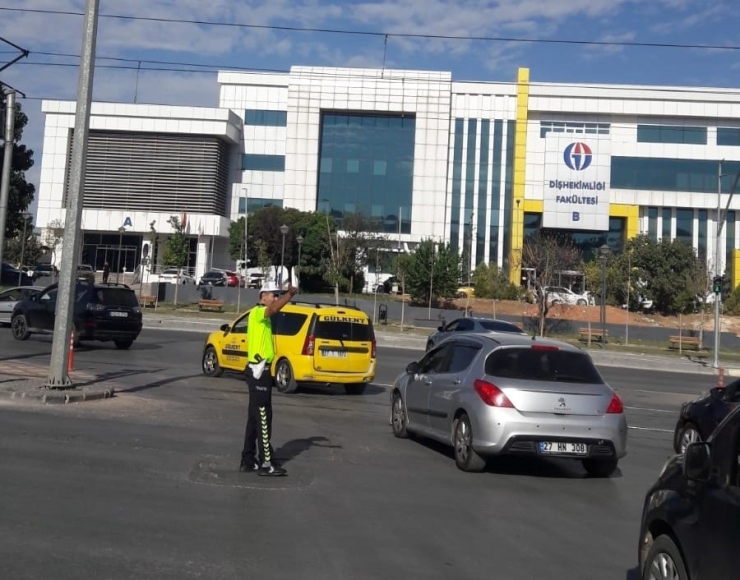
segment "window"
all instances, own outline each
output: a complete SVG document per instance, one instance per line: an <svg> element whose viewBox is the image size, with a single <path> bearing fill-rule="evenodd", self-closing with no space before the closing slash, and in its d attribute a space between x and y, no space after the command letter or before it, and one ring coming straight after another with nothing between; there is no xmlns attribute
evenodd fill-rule
<svg viewBox="0 0 740 580"><path fill-rule="evenodd" d="M658 207L648 207L648 236L653 240L657 240L658 235L657 232Z"/></svg>
<svg viewBox="0 0 740 580"><path fill-rule="evenodd" d="M671 240L672 228L672 208L663 208L662 215L662 239L669 241Z"/></svg>
<svg viewBox="0 0 740 580"><path fill-rule="evenodd" d="M540 137L543 138L549 133L580 134L595 134L608 135L610 132L610 124L606 123L565 122L553 121L540 121Z"/></svg>
<svg viewBox="0 0 740 580"><path fill-rule="evenodd" d="M436 374L446 372L449 363L448 362L451 346L450 344L446 344L438 348L431 351L420 361L418 374Z"/></svg>
<svg viewBox="0 0 740 580"><path fill-rule="evenodd" d="M316 325L316 337L324 339L342 341L371 341L374 337L372 327L369 323L365 324L359 323L319 320Z"/></svg>
<svg viewBox="0 0 740 580"><path fill-rule="evenodd" d="M522 330L520 328L513 324L501 321L496 321L492 320L490 321L481 321L479 324L483 329L488 331L503 332L518 333L522 333Z"/></svg>
<svg viewBox="0 0 740 580"><path fill-rule="evenodd" d="M244 154L242 157L242 170L253 170L270 171L283 172L285 169L285 156L281 155L249 154Z"/></svg>
<svg viewBox="0 0 740 580"><path fill-rule="evenodd" d="M117 306L138 307L138 301L136 295L133 291L122 288L109 288L107 289L101 289L97 290L96 295L97 303L107 306Z"/></svg>
<svg viewBox="0 0 740 580"><path fill-rule="evenodd" d="M703 127L662 125L637 125L637 141L648 143L667 143L690 144L707 144L707 128Z"/></svg>
<svg viewBox="0 0 740 580"><path fill-rule="evenodd" d="M302 328L307 318L306 314L283 312L279 312L275 317L272 324L273 331L273 335L293 336L297 335Z"/></svg>
<svg viewBox="0 0 740 580"><path fill-rule="evenodd" d="M454 343L452 347L449 363L449 367L446 372L453 373L460 373L468 369L478 354L481 347L473 344L463 343Z"/></svg>
<svg viewBox="0 0 740 580"><path fill-rule="evenodd" d="M9 290L0 294L0 301L15 301L19 300L20 296L20 291L16 289L12 289L14 290Z"/></svg>
<svg viewBox="0 0 740 580"><path fill-rule="evenodd" d="M237 320L234 324L232 329L232 333L241 334L246 334L248 326L248 318L249 312L241 318Z"/></svg>
<svg viewBox="0 0 740 580"><path fill-rule="evenodd" d="M43 294L40 298L41 301L55 301L57 296L57 289L53 289Z"/></svg>
<svg viewBox="0 0 740 580"><path fill-rule="evenodd" d="M282 207L284 201L280 199L254 198L248 198L240 197L238 204L238 213L242 215L246 213L250 215L262 208L272 206Z"/></svg>
<svg viewBox="0 0 740 580"><path fill-rule="evenodd" d="M472 321L464 318L459 320L456 331L471 331L474 329L474 325Z"/></svg>
<svg viewBox="0 0 740 580"><path fill-rule="evenodd" d="M694 209L678 208L676 211L676 234L675 239L681 241L686 244L693 247L693 233Z"/></svg>
<svg viewBox="0 0 740 580"><path fill-rule="evenodd" d="M540 349L535 347L515 348L498 348L488 356L485 365L486 374L497 377L521 380L560 382L583 384L603 384L603 380L587 355L583 353L563 350L551 350L547 347Z"/></svg>
<svg viewBox="0 0 740 580"><path fill-rule="evenodd" d="M253 110L245 110L245 125L260 126L264 126L287 127L287 111Z"/></svg>
<svg viewBox="0 0 740 580"><path fill-rule="evenodd" d="M725 128L719 127L717 130L717 145L722 146L740 146L740 128Z"/></svg>
<svg viewBox="0 0 740 580"><path fill-rule="evenodd" d="M450 332L458 330L458 325L461 319L458 319L448 324L445 328L445 332Z"/></svg>
<svg viewBox="0 0 740 580"><path fill-rule="evenodd" d="M613 156L611 162L611 188L622 189L668 191L678 191L717 194L719 161L682 159L627 157ZM724 162L722 168L724 173L737 173L740 169L740 162ZM722 182L722 193L730 193L732 180L725 178Z"/></svg>

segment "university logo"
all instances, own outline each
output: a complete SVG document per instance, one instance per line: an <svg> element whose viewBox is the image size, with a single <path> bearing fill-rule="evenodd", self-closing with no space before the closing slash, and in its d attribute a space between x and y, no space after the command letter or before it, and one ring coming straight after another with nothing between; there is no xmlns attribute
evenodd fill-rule
<svg viewBox="0 0 740 580"><path fill-rule="evenodd" d="M569 169L576 171L581 171L587 169L591 164L593 156L591 148L586 143L580 142L574 142L567 146L564 151L564 162Z"/></svg>

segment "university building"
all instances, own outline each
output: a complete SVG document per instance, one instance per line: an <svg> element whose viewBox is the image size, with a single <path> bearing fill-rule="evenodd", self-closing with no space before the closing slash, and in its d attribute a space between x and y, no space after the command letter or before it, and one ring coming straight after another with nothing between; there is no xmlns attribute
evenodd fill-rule
<svg viewBox="0 0 740 580"><path fill-rule="evenodd" d="M603 244L620 253L626 240L640 233L690 243L713 271L719 190L723 210L740 165L740 89L542 83L531 81L529 69L519 69L516 82L469 82L453 80L450 72L310 67L294 67L287 73L220 72L218 108L93 103L84 196L82 261L100 270L106 260L115 268L119 254L128 272L139 266L143 257L153 256L153 242L172 233L171 215L183 219L191 239L190 269L198 278L209 267L234 267L228 255L228 230L230 222L269 204L330 213L341 226L344 215L361 212L408 251L424 238L446 241L471 257L471 265L489 261L509 270L512 281L520 282L520 254L525 236L541 228L568 232L587 258ZM64 219L76 104L72 102L43 101L46 120L36 227L43 228ZM737 199L733 198L720 239L720 269L732 272L734 286L739 281Z"/></svg>

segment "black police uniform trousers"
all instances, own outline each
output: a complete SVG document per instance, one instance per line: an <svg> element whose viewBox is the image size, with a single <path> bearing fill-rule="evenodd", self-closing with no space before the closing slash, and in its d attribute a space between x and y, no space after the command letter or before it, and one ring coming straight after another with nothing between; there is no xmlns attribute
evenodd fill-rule
<svg viewBox="0 0 740 580"><path fill-rule="evenodd" d="M242 463L249 465L256 462L260 465L272 463L273 451L270 441L272 426L272 394L273 380L268 363L264 370L259 379L255 379L249 366L245 373L245 379L248 386L249 398L247 413L247 420L242 458Z"/></svg>

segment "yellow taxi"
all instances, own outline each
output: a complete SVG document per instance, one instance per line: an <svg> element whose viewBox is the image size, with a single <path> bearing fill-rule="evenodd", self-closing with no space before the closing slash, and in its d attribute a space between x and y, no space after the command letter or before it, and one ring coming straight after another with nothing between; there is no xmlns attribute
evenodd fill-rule
<svg viewBox="0 0 740 580"><path fill-rule="evenodd" d="M364 392L366 385L374 380L376 369L376 343L372 322L362 310L348 306L291 302L272 317L272 326L275 343L275 357L272 368L277 389L282 393L294 393L301 383L342 384L348 393L357 394ZM204 345L202 361L202 370L205 375L219 377L224 370L244 372L247 362L248 310L231 323L223 325L208 336Z"/></svg>

